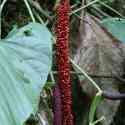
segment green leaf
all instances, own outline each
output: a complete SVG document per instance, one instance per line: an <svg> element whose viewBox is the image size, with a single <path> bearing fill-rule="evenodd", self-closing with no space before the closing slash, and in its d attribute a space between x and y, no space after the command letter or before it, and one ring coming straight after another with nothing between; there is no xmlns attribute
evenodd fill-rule
<svg viewBox="0 0 125 125"><path fill-rule="evenodd" d="M115 18L107 18L109 19L105 19L101 22L104 27L116 38L122 42L125 43L125 19Z"/></svg>
<svg viewBox="0 0 125 125"><path fill-rule="evenodd" d="M102 93L98 92L94 98L94 99L91 105L89 115L89 125L94 125L94 120L96 109L99 103L101 102L102 98Z"/></svg>
<svg viewBox="0 0 125 125"><path fill-rule="evenodd" d="M0 41L0 101L0 125L21 125L26 121L28 117L32 114L34 115L38 109L38 106L40 93L47 79L47 77L51 67L52 55L52 48L51 35L50 33L45 26L42 25L37 23L31 23L27 25L20 29L16 30L18 32L12 33L11 33L10 37L7 38Z"/></svg>
<svg viewBox="0 0 125 125"><path fill-rule="evenodd" d="M6 37L7 38L9 38L17 32L18 32L18 28L17 25L14 25L13 28Z"/></svg>

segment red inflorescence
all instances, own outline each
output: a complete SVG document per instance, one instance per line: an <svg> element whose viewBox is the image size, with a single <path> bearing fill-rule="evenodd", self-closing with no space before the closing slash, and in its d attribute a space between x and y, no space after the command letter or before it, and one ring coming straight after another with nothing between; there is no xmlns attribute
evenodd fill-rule
<svg viewBox="0 0 125 125"><path fill-rule="evenodd" d="M60 89L58 85L59 84L57 84L54 89L53 92L53 99L54 105L53 106L54 116L53 125L62 125L62 112L61 108L62 110L61 96Z"/></svg>
<svg viewBox="0 0 125 125"><path fill-rule="evenodd" d="M63 120L63 125L73 125L72 105L71 88L70 71L69 56L69 49L68 45L69 39L69 17L70 7L69 0L62 0L58 6L57 9L57 24L56 28L57 38L57 64L58 70L59 84L61 91L62 104Z"/></svg>

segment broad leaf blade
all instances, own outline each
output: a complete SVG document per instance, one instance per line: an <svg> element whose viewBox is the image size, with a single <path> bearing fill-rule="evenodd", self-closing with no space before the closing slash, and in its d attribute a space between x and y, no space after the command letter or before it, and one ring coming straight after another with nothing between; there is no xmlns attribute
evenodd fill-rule
<svg viewBox="0 0 125 125"><path fill-rule="evenodd" d="M40 93L47 79L48 74L51 66L52 54L51 35L49 31L48 31L46 27L36 23L32 23L26 26L25 26L17 31L17 32L7 39L1 41L0 46L0 80L0 100L1 98L0 107L0 125L22 125L31 114L35 114L37 110L38 106L39 99Z"/></svg>
<svg viewBox="0 0 125 125"><path fill-rule="evenodd" d="M124 43L125 43L125 19L113 18L107 18L109 19L105 19L101 22L106 29L116 38Z"/></svg>
<svg viewBox="0 0 125 125"><path fill-rule="evenodd" d="M91 75L94 81L99 85L102 90L106 90L112 92L117 92L119 93L117 85L121 83L117 80L112 78L103 78L103 76L114 76L114 73L122 75L123 73L123 67L122 65L124 52L122 48L121 42L114 42L114 38L113 40L110 34L105 31L99 24L99 23L96 19L91 16L87 14L85 17L86 22L81 22L80 28L82 28L79 34L77 34L79 40L78 43L80 43L78 47L77 52L74 57L75 62L87 73ZM114 116L115 116L119 106L119 101L112 101L106 100L104 99L97 108L97 114L96 112L97 119L101 119L100 118L103 114L106 119L107 120L101 121L101 125L110 125L113 121ZM80 77L81 86L82 86L84 92L88 94L91 98L94 94L95 96L96 91L94 87L92 86L91 86L90 82L83 77ZM118 84L113 84L116 83Z"/></svg>

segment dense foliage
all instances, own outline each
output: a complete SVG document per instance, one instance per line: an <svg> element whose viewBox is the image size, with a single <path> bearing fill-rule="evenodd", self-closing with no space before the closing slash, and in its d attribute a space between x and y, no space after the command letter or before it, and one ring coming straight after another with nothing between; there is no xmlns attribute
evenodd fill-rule
<svg viewBox="0 0 125 125"><path fill-rule="evenodd" d="M102 125L124 125L125 123L124 101L121 100L125 98L124 89L124 66L125 62L124 58L125 52L124 38L125 34L125 18L124 0L70 0L2 0L0 6L0 38L0 85L0 125L53 125L93 125L97 124Z"/></svg>

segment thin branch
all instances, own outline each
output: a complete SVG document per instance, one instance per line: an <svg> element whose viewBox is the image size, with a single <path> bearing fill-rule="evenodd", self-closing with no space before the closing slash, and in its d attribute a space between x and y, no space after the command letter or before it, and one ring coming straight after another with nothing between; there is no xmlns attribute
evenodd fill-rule
<svg viewBox="0 0 125 125"><path fill-rule="evenodd" d="M100 122L106 119L105 118L103 115L102 117L95 121L94 122L93 124L95 125Z"/></svg>
<svg viewBox="0 0 125 125"><path fill-rule="evenodd" d="M3 0L3 1L0 6L0 12L1 12L4 6L7 1L8 0Z"/></svg>
<svg viewBox="0 0 125 125"><path fill-rule="evenodd" d="M99 8L94 5L92 5L93 10L94 9L101 14L106 17L111 17L111 16L104 12Z"/></svg>
<svg viewBox="0 0 125 125"><path fill-rule="evenodd" d="M90 6L100 1L101 0L95 0L91 2L86 5L83 6L71 12L70 15L74 14Z"/></svg>
<svg viewBox="0 0 125 125"><path fill-rule="evenodd" d="M37 113L37 116L40 122L40 125L46 125L47 124L45 120L43 118L40 113Z"/></svg>
<svg viewBox="0 0 125 125"><path fill-rule="evenodd" d="M33 13L27 0L24 0L24 2L27 8L33 22L36 22L34 17L33 14Z"/></svg>
<svg viewBox="0 0 125 125"><path fill-rule="evenodd" d="M79 17L79 15L75 13L74 15L81 20L88 24L92 27L90 23L84 19L83 18L82 19L80 15ZM99 23L101 20L97 18L93 15L93 18L94 16Z"/></svg>
<svg viewBox="0 0 125 125"><path fill-rule="evenodd" d="M51 80L53 83L54 85L56 82L56 81L54 77L53 71L51 71L50 74Z"/></svg>
<svg viewBox="0 0 125 125"><path fill-rule="evenodd" d="M75 8L75 6L76 8L78 4L75 4L71 6L71 9Z"/></svg>
<svg viewBox="0 0 125 125"><path fill-rule="evenodd" d="M39 4L38 2L32 0L28 0L31 5L39 12L47 18L48 20L52 20L53 18L53 16L51 16L45 11L43 9Z"/></svg>
<svg viewBox="0 0 125 125"><path fill-rule="evenodd" d="M75 67L89 80L93 85L94 87L95 85L95 87L98 91L99 92L101 93L102 92L101 88L97 85L95 81L93 81L91 77L82 69L81 70L80 66L78 66L70 57L70 61L74 66Z"/></svg>
<svg viewBox="0 0 125 125"><path fill-rule="evenodd" d="M113 12L123 18L125 18L123 15L113 8L101 1L99 1L99 3Z"/></svg>
<svg viewBox="0 0 125 125"><path fill-rule="evenodd" d="M42 19L38 13L37 13L35 9L33 9L33 11L36 17L39 21L41 24L45 25L44 21Z"/></svg>
<svg viewBox="0 0 125 125"><path fill-rule="evenodd" d="M70 58L70 62L84 75L97 89L101 94L102 92L102 96L107 99L114 100L118 100L125 99L125 93L115 93L104 91L102 91L100 87L89 77L87 73L84 73L86 72L82 69Z"/></svg>
<svg viewBox="0 0 125 125"><path fill-rule="evenodd" d="M86 5L83 6L71 12L70 15L74 14L92 5L98 2L99 3L109 9L116 14L123 18L125 18L125 16L124 16L116 10L103 2L99 0L95 0L91 2Z"/></svg>
<svg viewBox="0 0 125 125"><path fill-rule="evenodd" d="M3 0L3 1L0 6L0 38L1 40L1 35L2 31L1 27L2 19L1 20L2 16L2 11L4 6L7 1L8 0Z"/></svg>

